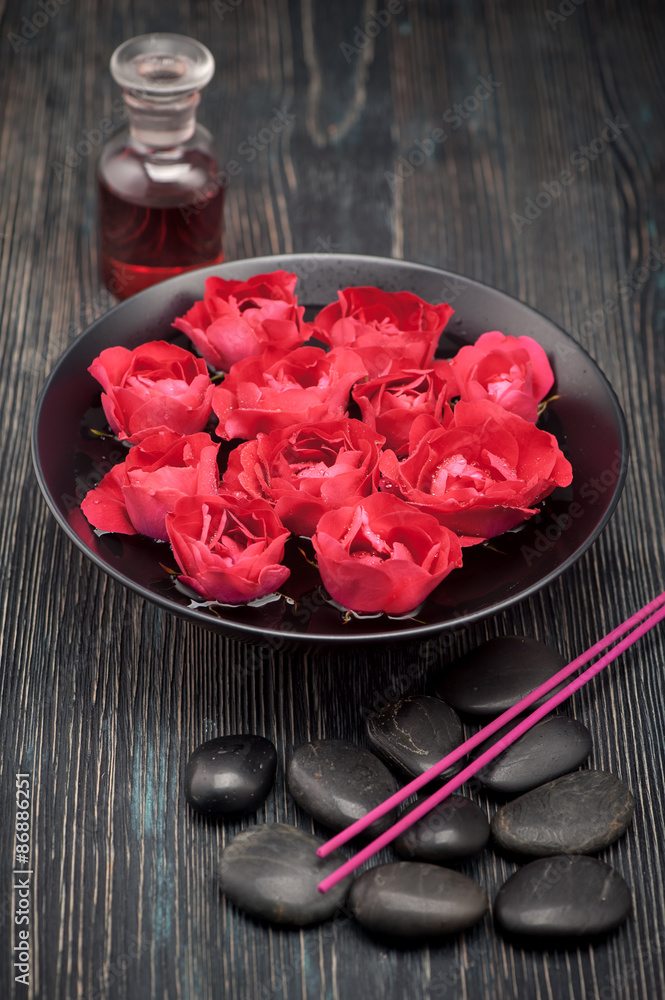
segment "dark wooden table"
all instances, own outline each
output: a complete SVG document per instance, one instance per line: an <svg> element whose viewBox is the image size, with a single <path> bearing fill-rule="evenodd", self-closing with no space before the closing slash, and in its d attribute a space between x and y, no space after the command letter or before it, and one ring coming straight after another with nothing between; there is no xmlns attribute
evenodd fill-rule
<svg viewBox="0 0 665 1000"><path fill-rule="evenodd" d="M284 766L292 747L313 736L364 740L362 709L390 692L420 691L435 665L491 636L515 632L541 638L571 658L663 589L665 524L663 479L665 286L664 246L665 88L662 4L596 0L481 2L326 3L321 0L235 0L179 4L7 0L0 8L0 290L2 516L0 522L0 789L0 997L226 1000L408 997L465 1000L654 1000L665 995L665 909L663 845L664 631L660 628L572 701L571 709L594 733L593 766L611 770L629 784L638 800L634 825L603 857L631 883L634 913L619 931L600 944L568 950L520 950L502 941L490 921L440 946L401 951L374 942L348 917L301 933L261 927L228 906L217 892L215 869L223 844L244 824L211 825L192 816L182 796L187 755L203 740L226 732L253 731L275 740L280 760L278 782L258 820L310 823L285 791ZM38 492L28 445L31 418L44 377L73 338L114 303L98 281L94 183L97 148L80 143L107 116L119 123L119 92L107 72L110 53L123 39L152 30L178 31L208 43L218 64L199 113L229 158L280 109L295 117L231 182L224 219L227 260L288 251L371 253L437 265L501 288L553 318L589 351L614 386L627 415L633 459L624 493L612 522L580 562L535 597L479 625L421 644L288 653L267 648L258 661L246 645L173 618L100 573L59 530ZM31 792L30 985L15 982L15 775L25 773ZM468 870L493 896L515 866L487 851ZM437 128L449 137L410 172L414 152Z"/></svg>

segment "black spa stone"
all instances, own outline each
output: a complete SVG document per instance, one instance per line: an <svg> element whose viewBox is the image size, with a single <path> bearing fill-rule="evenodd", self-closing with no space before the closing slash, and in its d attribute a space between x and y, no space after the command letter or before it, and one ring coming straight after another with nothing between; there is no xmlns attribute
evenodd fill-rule
<svg viewBox="0 0 665 1000"><path fill-rule="evenodd" d="M332 917L345 901L353 878L347 877L325 893L318 892L318 883L342 864L345 858L336 852L325 858L319 858L315 850L325 842L321 839L287 824L271 823L251 827L238 834L222 852L219 879L221 891L236 906L254 917L279 925L303 927L321 922Z"/></svg>
<svg viewBox="0 0 665 1000"><path fill-rule="evenodd" d="M495 844L508 853L541 857L560 854L586 854L601 850L619 838L626 830L632 820L634 809L634 798L627 786L611 773L595 770L582 770L557 778L530 791L502 806L491 819L491 831Z"/></svg>
<svg viewBox="0 0 665 1000"><path fill-rule="evenodd" d="M366 722L368 738L374 751L387 763L409 778L417 777L462 743L463 739L462 724L456 712L438 698L423 695L405 697L387 705L375 716L368 716ZM458 772L463 766L461 762L445 770L440 779L444 780Z"/></svg>
<svg viewBox="0 0 665 1000"><path fill-rule="evenodd" d="M505 636L491 639L457 660L433 679L433 693L464 716L487 719L498 716L565 666L567 661L555 650L534 639L520 636ZM550 694L533 703L535 708L552 695Z"/></svg>
<svg viewBox="0 0 665 1000"><path fill-rule="evenodd" d="M497 927L507 935L537 939L568 939L579 940L604 934L614 929L624 921L631 910L632 902L630 889L619 873L601 861L581 855L561 855L534 861L519 869L499 890L494 905L494 917Z"/></svg>
<svg viewBox="0 0 665 1000"><path fill-rule="evenodd" d="M329 740L318 740L302 745L295 750L287 768L287 781L289 789L295 800L310 816L334 830L343 829L383 802L398 790L398 783L385 765L369 750L345 741ZM392 824L397 814L393 811L367 828L366 836L373 838L383 832Z"/></svg>
<svg viewBox="0 0 665 1000"><path fill-rule="evenodd" d="M276 772L277 756L275 746L266 738L256 735L226 735L206 742L195 749L188 761L185 774L185 796L190 805L195 809L212 817L239 816L255 812L266 798L273 784Z"/></svg>
<svg viewBox="0 0 665 1000"><path fill-rule="evenodd" d="M349 905L356 919L365 929L373 934L399 940L420 940L457 933L477 923L487 913L488 901L485 891L475 881L453 870L424 863L403 861L375 866L364 873L354 882L349 898Z"/></svg>
<svg viewBox="0 0 665 1000"><path fill-rule="evenodd" d="M421 819L394 840L393 845L398 854L405 859L424 861L442 865L454 865L462 863L474 857L483 850L489 839L490 827L485 813L475 802L461 795L452 795L436 806Z"/></svg>
<svg viewBox="0 0 665 1000"><path fill-rule="evenodd" d="M492 761L476 773L475 778L490 791L503 795L517 795L536 787L577 768L590 754L592 747L591 735L584 725L570 716L556 715L544 718L513 743ZM516 719L503 727L486 742L480 745L472 755L475 759L492 746L521 721Z"/></svg>

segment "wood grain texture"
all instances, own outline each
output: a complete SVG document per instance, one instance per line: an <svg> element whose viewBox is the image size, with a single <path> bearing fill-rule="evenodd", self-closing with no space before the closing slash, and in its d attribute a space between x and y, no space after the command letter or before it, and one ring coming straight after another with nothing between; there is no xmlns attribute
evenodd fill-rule
<svg viewBox="0 0 665 1000"><path fill-rule="evenodd" d="M665 910L663 838L665 699L663 631L659 630L573 699L569 710L593 731L592 764L620 775L637 796L636 822L625 837L602 854L634 888L634 915L603 944L568 950L524 950L504 943L490 921L440 946L398 951L371 940L348 916L304 932L274 930L244 917L220 899L214 876L221 848L244 823L215 825L190 815L181 792L187 755L202 740L228 731L258 732L276 741L280 762L277 784L257 820L282 820L317 830L287 794L283 774L292 747L312 736L364 740L363 713L398 693L421 691L434 669L488 636L518 632L549 642L570 658L661 590L665 579L664 395L665 269L654 256L665 244L665 76L661 3L587 0L554 24L543 3L411 0L366 44L358 34L379 4L301 0L244 0L235 7L198 1L173 7L150 0L51 5L46 24L37 4L9 0L0 6L0 432L3 440L0 552L0 997L37 999L332 1000L416 997L437 1000L654 1000L665 995ZM628 416L632 462L624 494L610 525L581 561L542 593L487 622L426 643L302 654L250 647L169 617L99 573L59 531L39 495L26 441L39 389L58 356L88 323L112 304L97 275L94 172L97 150L59 171L67 155L106 116L120 123L107 59L121 40L151 30L173 30L201 38L215 53L218 68L199 115L218 138L224 162L240 156L244 168L229 189L225 221L227 259L292 251L366 252L435 264L497 286L540 310L573 334L607 374ZM31 985L13 982L14 775L29 772L33 788ZM492 896L516 866L488 851L466 868ZM277 107L296 117L250 162L237 152L242 143L267 125ZM573 179L522 227L513 218L567 170ZM404 161L438 128L447 136L404 180L390 181ZM601 136L607 119L625 126L582 171L579 151ZM472 108L481 77L494 85ZM493 802L473 793L490 814Z"/></svg>

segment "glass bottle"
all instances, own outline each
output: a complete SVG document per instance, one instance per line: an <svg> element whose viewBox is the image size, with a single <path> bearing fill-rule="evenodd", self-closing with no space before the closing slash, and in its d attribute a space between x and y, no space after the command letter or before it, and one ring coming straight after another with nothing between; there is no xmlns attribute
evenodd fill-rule
<svg viewBox="0 0 665 1000"><path fill-rule="evenodd" d="M211 134L195 120L201 91L212 78L215 66L213 56L205 46L185 36L161 33L131 38L113 52L110 63L111 75L122 88L129 119L129 125L111 138L103 149L98 168L98 197L101 277L109 290L121 300L157 282L192 269L222 262L222 222L224 190Z"/></svg>

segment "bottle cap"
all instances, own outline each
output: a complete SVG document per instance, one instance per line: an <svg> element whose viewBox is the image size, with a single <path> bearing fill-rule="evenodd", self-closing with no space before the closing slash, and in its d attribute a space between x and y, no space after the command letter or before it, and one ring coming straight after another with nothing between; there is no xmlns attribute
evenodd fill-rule
<svg viewBox="0 0 665 1000"><path fill-rule="evenodd" d="M191 137L196 126L195 114L200 98L200 90L207 85L214 73L215 63L211 52L201 43L186 36L165 33L136 36L125 42L113 52L110 62L111 75L123 89L123 98L130 114L130 130L135 139L154 149L164 149L176 147Z"/></svg>
<svg viewBox="0 0 665 1000"><path fill-rule="evenodd" d="M186 36L167 33L158 33L134 37L121 45L111 55L110 68L112 76L124 90L134 91L143 97L156 99L172 97L198 91L207 85L214 74L215 64L212 54L203 44Z"/></svg>

